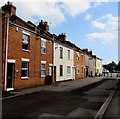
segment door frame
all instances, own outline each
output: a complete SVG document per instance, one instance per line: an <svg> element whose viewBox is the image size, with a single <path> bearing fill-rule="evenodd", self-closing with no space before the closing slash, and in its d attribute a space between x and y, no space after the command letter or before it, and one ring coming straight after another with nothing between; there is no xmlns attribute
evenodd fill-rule
<svg viewBox="0 0 120 119"><path fill-rule="evenodd" d="M8 63L12 63L13 65L13 75L12 84L12 88L7 88L7 80L8 80L7 75L6 77L6 84L5 85L6 91L9 91L14 90L14 85L15 73L15 64L16 60L10 59L8 59L7 62L7 69L8 67ZM5 74L8 75L8 71L7 74Z"/></svg>

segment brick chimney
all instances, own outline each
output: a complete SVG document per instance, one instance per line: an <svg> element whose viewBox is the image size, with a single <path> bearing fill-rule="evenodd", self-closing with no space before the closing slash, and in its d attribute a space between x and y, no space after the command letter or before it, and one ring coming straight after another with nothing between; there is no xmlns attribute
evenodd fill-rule
<svg viewBox="0 0 120 119"><path fill-rule="evenodd" d="M66 34L64 33L62 33L58 35L58 39L61 40L66 41Z"/></svg>
<svg viewBox="0 0 120 119"><path fill-rule="evenodd" d="M49 30L48 22L46 21L41 20L41 23L40 21L38 27L42 29L43 30L48 32Z"/></svg>
<svg viewBox="0 0 120 119"><path fill-rule="evenodd" d="M92 56L92 51L89 51L89 55Z"/></svg>
<svg viewBox="0 0 120 119"><path fill-rule="evenodd" d="M10 14L11 15L16 15L16 7L11 4L13 3L8 1L7 4L6 6L6 3L3 7L2 5L2 10L5 12Z"/></svg>
<svg viewBox="0 0 120 119"><path fill-rule="evenodd" d="M88 53L88 49L83 49L83 52Z"/></svg>

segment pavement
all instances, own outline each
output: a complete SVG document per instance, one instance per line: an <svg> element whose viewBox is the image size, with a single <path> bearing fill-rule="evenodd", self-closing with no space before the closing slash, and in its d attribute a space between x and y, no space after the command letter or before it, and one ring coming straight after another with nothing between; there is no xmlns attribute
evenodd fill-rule
<svg viewBox="0 0 120 119"><path fill-rule="evenodd" d="M54 91L58 92L65 91L70 91L76 88L78 88L83 87L88 85L99 81L103 79L105 77L87 77L89 78L80 79L65 81L54 83L56 84L47 85L32 87L23 89L15 90L7 92L4 92L2 95L2 99L5 99L14 97L27 94L41 91Z"/></svg>
<svg viewBox="0 0 120 119"><path fill-rule="evenodd" d="M120 80L119 82L118 86L119 85L112 100L107 109L103 117L103 119L120 119Z"/></svg>

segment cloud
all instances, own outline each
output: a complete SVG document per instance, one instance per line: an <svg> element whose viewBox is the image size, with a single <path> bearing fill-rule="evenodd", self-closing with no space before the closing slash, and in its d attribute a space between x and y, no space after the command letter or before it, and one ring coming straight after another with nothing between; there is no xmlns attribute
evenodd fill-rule
<svg viewBox="0 0 120 119"><path fill-rule="evenodd" d="M63 4L62 3L60 7L64 10L64 12L72 16L73 17L74 17L78 14L84 12L90 8L91 6L90 5L90 1L88 0L84 1L86 0L77 1L79 0L73 0L75 1L71 0L73 1L65 0L61 0Z"/></svg>
<svg viewBox="0 0 120 119"><path fill-rule="evenodd" d="M91 33L86 35L86 40L89 41L101 40L102 42L102 44L113 44L115 40L116 42L117 40L117 33Z"/></svg>
<svg viewBox="0 0 120 119"><path fill-rule="evenodd" d="M92 18L92 15L90 14L88 14L85 16L85 20L88 20Z"/></svg>
<svg viewBox="0 0 120 119"><path fill-rule="evenodd" d="M94 27L100 29L98 30L102 30L100 31L102 32L90 33L86 35L86 40L89 41L101 40L101 43L104 44L110 44L117 43L118 37L117 28L118 30L118 17L114 17L112 14L108 14L106 15L105 15L91 22L93 26Z"/></svg>
<svg viewBox="0 0 120 119"><path fill-rule="evenodd" d="M84 0L79 1L77 0L71 0L73 1L65 0L33 0L25 0L21 2L21 0L12 0L13 4L17 7L17 15L23 19L27 21L27 20L31 20L33 22L38 22L42 19L43 20L45 20L51 23L51 27L56 27L60 25L66 21L67 21L66 14L68 14L73 17L77 16L76 15L81 13L84 12L90 8L90 4L89 0L84 1ZM7 0L2 0L0 4L0 5L4 5L6 2L7 4Z"/></svg>
<svg viewBox="0 0 120 119"><path fill-rule="evenodd" d="M106 24L96 21L93 21L92 23L94 27L101 29L105 29L106 25Z"/></svg>

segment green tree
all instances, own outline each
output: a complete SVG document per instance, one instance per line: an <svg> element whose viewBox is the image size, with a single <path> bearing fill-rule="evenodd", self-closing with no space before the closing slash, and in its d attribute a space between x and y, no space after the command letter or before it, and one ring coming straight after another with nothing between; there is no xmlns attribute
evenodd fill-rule
<svg viewBox="0 0 120 119"><path fill-rule="evenodd" d="M108 72L113 72L113 70L116 70L117 64L113 61L110 63L102 66L106 69L110 71Z"/></svg>
<svg viewBox="0 0 120 119"><path fill-rule="evenodd" d="M118 70L120 70L120 60L116 68Z"/></svg>

